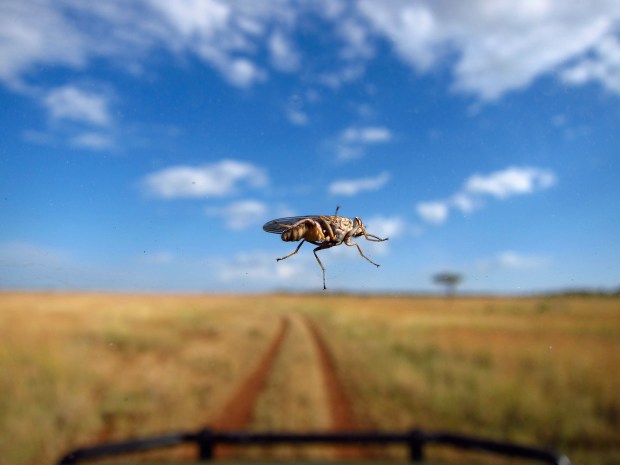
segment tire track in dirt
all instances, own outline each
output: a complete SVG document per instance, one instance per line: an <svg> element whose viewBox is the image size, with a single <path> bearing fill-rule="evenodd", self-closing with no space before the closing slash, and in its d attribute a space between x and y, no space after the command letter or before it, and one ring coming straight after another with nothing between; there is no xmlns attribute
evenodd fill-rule
<svg viewBox="0 0 620 465"><path fill-rule="evenodd" d="M265 385L275 359L281 347L290 326L290 321L287 317L283 317L280 322L280 327L268 348L255 368L239 387L224 406L219 415L211 422L210 427L216 430L225 431L238 431L245 430L251 421L256 402ZM219 446L215 451L218 456L230 456L233 448Z"/></svg>
<svg viewBox="0 0 620 465"><path fill-rule="evenodd" d="M362 425L356 420L353 408L338 374L336 362L326 342L316 324L308 318L304 318L304 322L310 332L316 348L321 366L325 388L331 414L331 431L336 432L346 432L359 431ZM365 447L352 445L353 446L341 446L335 451L338 457L344 459L365 459L372 458L376 455L372 451Z"/></svg>
<svg viewBox="0 0 620 465"><path fill-rule="evenodd" d="M280 351L292 325L291 317L282 317L279 329L258 364L241 385L234 392L217 417L210 424L210 428L221 431L240 431L249 430L257 403L267 384L269 378L272 374L274 362ZM336 432L359 431L361 426L355 417L351 403L339 377L336 362L316 323L307 317L293 317L297 323L307 330L312 349L316 354L316 361L319 365L319 370L321 374L325 400L328 404L326 409L329 413L329 426L326 427L327 431ZM346 459L360 459L376 457L366 447L351 445L334 448L334 455L339 458ZM231 457L234 453L234 446L217 446L216 451L216 457Z"/></svg>

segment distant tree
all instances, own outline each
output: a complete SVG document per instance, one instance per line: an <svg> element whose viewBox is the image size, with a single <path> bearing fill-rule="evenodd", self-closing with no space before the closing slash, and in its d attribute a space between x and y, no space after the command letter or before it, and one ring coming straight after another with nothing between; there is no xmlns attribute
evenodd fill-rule
<svg viewBox="0 0 620 465"><path fill-rule="evenodd" d="M433 280L437 285L445 286L446 290L446 296L452 296L455 294L455 290L458 285L463 280L462 275L452 272L442 272L433 276Z"/></svg>

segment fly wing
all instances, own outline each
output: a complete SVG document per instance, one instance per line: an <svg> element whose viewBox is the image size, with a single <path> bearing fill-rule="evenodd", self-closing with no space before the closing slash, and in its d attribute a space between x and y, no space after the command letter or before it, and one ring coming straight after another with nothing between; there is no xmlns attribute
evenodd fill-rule
<svg viewBox="0 0 620 465"><path fill-rule="evenodd" d="M268 222L263 225L263 230L270 233L280 234L287 230L287 227L293 225L302 220L307 219L315 219L319 217L318 215L308 215L306 216L298 216L281 218L272 220Z"/></svg>

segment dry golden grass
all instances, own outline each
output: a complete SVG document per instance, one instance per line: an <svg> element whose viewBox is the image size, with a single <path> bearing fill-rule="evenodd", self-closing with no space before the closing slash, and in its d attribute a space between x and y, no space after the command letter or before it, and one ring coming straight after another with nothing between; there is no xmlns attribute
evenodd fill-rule
<svg viewBox="0 0 620 465"><path fill-rule="evenodd" d="M549 298L515 299L467 298L448 300L429 298L360 298L332 302L335 311L324 313L324 320L329 328L329 336L360 414L382 428L406 428L414 424L427 428L448 430L553 447L569 453L576 463L618 463L620 454L620 298Z"/></svg>
<svg viewBox="0 0 620 465"><path fill-rule="evenodd" d="M103 440L124 439L132 436L203 427L216 415L229 394L230 387L237 385L257 360L277 325L277 314L263 312L249 300L212 297L205 299L186 297L67 295L5 295L0 296L0 429L0 463L8 465L51 463L70 448Z"/></svg>
<svg viewBox="0 0 620 465"><path fill-rule="evenodd" d="M291 315L292 327L257 406L252 429L316 429L322 426L326 414L313 351L296 315L303 314L317 322L337 360L340 374L357 414L365 423L389 430L401 430L415 425L557 448L567 453L575 463L608 464L620 463L620 298L433 298L329 296L142 296L106 295L0 294L0 464L24 465L51 463L70 448L95 442L177 430L191 430L207 425L258 360L278 329L281 315Z"/></svg>

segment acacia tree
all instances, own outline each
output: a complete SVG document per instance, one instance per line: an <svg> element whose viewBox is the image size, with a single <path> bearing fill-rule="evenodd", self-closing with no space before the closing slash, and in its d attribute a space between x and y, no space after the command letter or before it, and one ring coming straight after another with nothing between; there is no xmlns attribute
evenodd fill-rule
<svg viewBox="0 0 620 465"><path fill-rule="evenodd" d="M433 276L433 280L436 284L441 285L446 287L446 296L449 297L455 295L455 290L457 286L463 280L462 275L452 272L442 272Z"/></svg>

